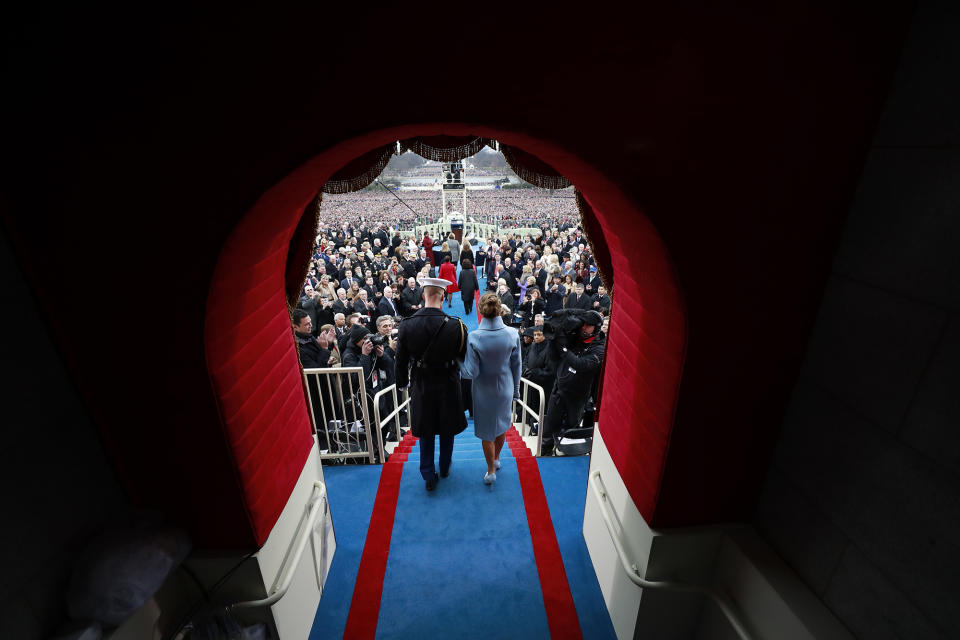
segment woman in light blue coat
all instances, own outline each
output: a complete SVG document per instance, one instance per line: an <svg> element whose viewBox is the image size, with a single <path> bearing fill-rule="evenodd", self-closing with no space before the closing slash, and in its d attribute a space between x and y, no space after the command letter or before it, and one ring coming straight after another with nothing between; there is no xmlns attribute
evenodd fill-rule
<svg viewBox="0 0 960 640"><path fill-rule="evenodd" d="M521 373L521 343L519 335L515 329L505 326L501 318L501 303L496 293L489 292L480 297L478 308L481 318L479 329L468 334L466 352L461 369L461 376L473 380L472 386L475 434L481 440L488 469L484 479L485 484L491 484L496 481L496 470L500 468L499 456L505 440L505 433L512 424L512 404L514 399L519 397Z"/></svg>

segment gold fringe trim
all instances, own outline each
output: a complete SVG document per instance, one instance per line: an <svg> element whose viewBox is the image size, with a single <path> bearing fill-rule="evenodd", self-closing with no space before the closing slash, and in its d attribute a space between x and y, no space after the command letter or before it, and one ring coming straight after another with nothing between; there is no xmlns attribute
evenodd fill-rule
<svg viewBox="0 0 960 640"><path fill-rule="evenodd" d="M571 186L573 184L567 179L561 175L550 176L536 173L519 163L518 163L509 146L500 143L499 150L504 156L507 163L518 177L527 182L537 187L549 189L563 189Z"/></svg>
<svg viewBox="0 0 960 640"><path fill-rule="evenodd" d="M612 299L613 291L613 283L609 277L605 274L597 258L597 253L595 249L594 244L587 230L588 225L585 221L589 218L584 214L588 212L592 215L589 219L594 221L594 224L598 224L595 217L592 217L593 211L579 190L574 188L575 196L584 236L590 248L597 271L604 286L608 290L608 294Z"/></svg>
<svg viewBox="0 0 960 640"><path fill-rule="evenodd" d="M396 147L395 143L391 143L385 146L378 160L369 168L359 175L351 178L336 180L331 179L324 185L322 191L329 194L340 194L358 191L363 189L372 183L383 171L396 151Z"/></svg>
<svg viewBox="0 0 960 640"><path fill-rule="evenodd" d="M475 155L486 146L492 146L494 140L478 137L467 144L451 148L441 148L430 146L417 137L400 142L401 152L411 151L426 159L441 162L455 162Z"/></svg>

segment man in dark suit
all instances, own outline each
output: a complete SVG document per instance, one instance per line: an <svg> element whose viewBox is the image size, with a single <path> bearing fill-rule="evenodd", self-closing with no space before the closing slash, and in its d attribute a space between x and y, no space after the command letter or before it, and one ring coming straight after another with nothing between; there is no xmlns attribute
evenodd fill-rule
<svg viewBox="0 0 960 640"><path fill-rule="evenodd" d="M332 309L334 314L341 313L347 316L354 311L353 310L347 298L345 289L341 288L337 290L337 299L333 302Z"/></svg>
<svg viewBox="0 0 960 640"><path fill-rule="evenodd" d="M400 295L402 312L404 317L408 317L412 315L422 308L423 304L422 297L422 289L417 284L415 278L408 278L408 286L404 288Z"/></svg>
<svg viewBox="0 0 960 640"><path fill-rule="evenodd" d="M339 344L339 340L348 330L346 318L346 314L342 313L336 313L334 316L334 329L335 337Z"/></svg>
<svg viewBox="0 0 960 640"><path fill-rule="evenodd" d="M609 314L611 306L611 299L607 294L604 286L600 285L598 289L598 294L594 298L594 310L598 311L605 316Z"/></svg>
<svg viewBox="0 0 960 640"><path fill-rule="evenodd" d="M419 274L423 267L431 264L427 256L425 249L421 249L417 257L413 262L413 265L416 273Z"/></svg>
<svg viewBox="0 0 960 640"><path fill-rule="evenodd" d="M542 261L541 261L538 268L535 272L536 282L537 280L537 285L542 292L546 289L547 283L549 277L549 273L543 265Z"/></svg>
<svg viewBox="0 0 960 640"><path fill-rule="evenodd" d="M356 297L353 302L353 311L360 315L360 323L366 326L376 320L376 305L372 300L368 298L366 290L360 289Z"/></svg>
<svg viewBox="0 0 960 640"><path fill-rule="evenodd" d="M561 276L558 270L552 277L552 284L549 284L544 294L546 305L544 313L549 316L562 308L564 299L566 295L566 289L561 282Z"/></svg>
<svg viewBox="0 0 960 640"><path fill-rule="evenodd" d="M334 312L332 307L333 303L315 292L311 288L312 297L302 301L298 306L309 314L313 325L313 330L314 336L318 336L320 328L324 325L333 323Z"/></svg>
<svg viewBox="0 0 960 640"><path fill-rule="evenodd" d="M388 286L383 289L383 294L378 303L378 316L386 316L395 317L400 315L400 311L395 303L393 289Z"/></svg>
<svg viewBox="0 0 960 640"><path fill-rule="evenodd" d="M421 278L425 307L400 324L398 335L395 378L398 389L410 386L410 415L413 435L419 438L420 454L420 471L429 492L435 489L439 478L449 475L455 435L463 431L467 425L463 407L459 370L466 348L467 329L459 319L449 317L441 310L446 286L451 285L449 281L431 278ZM434 460L435 439L440 436L439 475Z"/></svg>
<svg viewBox="0 0 960 640"><path fill-rule="evenodd" d="M581 283L577 283L575 289L575 291L567 300L566 308L570 309L593 310L593 297L585 293L584 285Z"/></svg>
<svg viewBox="0 0 960 640"><path fill-rule="evenodd" d="M354 276L352 262L350 259L344 259L340 268L337 275L337 279L341 282L341 287L344 279L353 278ZM349 285L343 287L348 290Z"/></svg>
<svg viewBox="0 0 960 640"><path fill-rule="evenodd" d="M602 281L598 274L595 266L591 266L589 272L589 278L584 282L585 286L585 292L590 295L596 295L602 285Z"/></svg>
<svg viewBox="0 0 960 640"><path fill-rule="evenodd" d="M379 299L379 292L376 286L372 273L366 277L364 283L360 285L361 290L365 290L367 293L368 300L372 301L376 304Z"/></svg>
<svg viewBox="0 0 960 640"><path fill-rule="evenodd" d="M513 270L512 260L509 258L505 258L503 262L504 268L500 274L500 278L505 280L510 291L515 294L519 293L519 286Z"/></svg>
<svg viewBox="0 0 960 640"><path fill-rule="evenodd" d="M489 283L493 282L495 283L497 279L496 268L500 261L499 255L488 254L488 257L485 266L485 277L488 283L488 289L489 287Z"/></svg>

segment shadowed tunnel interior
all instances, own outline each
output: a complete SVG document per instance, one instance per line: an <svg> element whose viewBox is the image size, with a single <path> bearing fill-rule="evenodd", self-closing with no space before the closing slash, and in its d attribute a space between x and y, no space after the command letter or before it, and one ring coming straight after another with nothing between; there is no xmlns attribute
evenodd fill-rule
<svg viewBox="0 0 960 640"><path fill-rule="evenodd" d="M20 303L36 306L41 324L60 357L83 403L67 413L95 423L109 462L129 502L162 509L203 547L251 548L264 538L272 500L246 492L243 461L231 444L233 411L225 410L223 370L210 366L211 343L228 357L247 357L235 340L258 294L282 302L284 256L299 214L320 187L315 181L375 146L416 133L491 134L534 154L572 179L592 204L611 255L616 284L615 334L632 337L637 350L611 348L606 376L617 374L623 413L603 426L639 456L622 461L644 515L658 528L752 519L823 293L843 297L830 270L911 17L909 2L824 9L796 1L757 13L725 6L708 9L633 8L615 19L602 10L577 15L518 9L510 20L474 11L468 31L479 39L495 33L507 72L489 72L490 50L469 38L455 61L430 55L436 34L448 33L449 18L411 14L400 8L331 7L305 20L237 10L228 15L153 16L118 31L94 13L24 14L6 26L10 97L4 104L3 229L29 288ZM269 265L243 258L235 239L265 203L281 215L268 235L278 251ZM673 396L670 376L639 379L637 373L659 362L677 366ZM262 267L271 273L266 294L247 287ZM58 447L59 437L29 445L34 453ZM640 268L638 257L660 256L655 269ZM306 422L291 418L290 427L308 437ZM657 453L644 446L652 433L663 446ZM789 556L789 539L777 548ZM642 341L652 331L664 339Z"/></svg>

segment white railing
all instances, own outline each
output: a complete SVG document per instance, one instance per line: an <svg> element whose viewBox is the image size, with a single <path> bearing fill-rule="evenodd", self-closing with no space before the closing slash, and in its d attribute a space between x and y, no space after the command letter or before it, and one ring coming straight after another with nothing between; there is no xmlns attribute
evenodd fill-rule
<svg viewBox="0 0 960 640"><path fill-rule="evenodd" d="M483 239L491 238L496 234L497 226L493 224L478 222L471 218L466 221L464 227L464 237L470 238Z"/></svg>
<svg viewBox="0 0 960 640"><path fill-rule="evenodd" d="M329 515L329 505L324 483L320 481L315 481L310 500L306 511L302 517L286 555L267 596L262 599L240 602L230 605L227 609L239 609L263 607L271 606L279 601L289 589L295 572L299 565L307 543L310 539L317 519L321 518L320 530L326 532L325 522ZM320 554L320 558L325 558L327 553L323 549ZM321 594L324 586L318 580L318 586ZM321 539L321 544L326 545L326 534ZM317 576L322 572L322 567Z"/></svg>
<svg viewBox="0 0 960 640"><path fill-rule="evenodd" d="M398 445L404 434L401 426L400 413L407 408L407 429L411 429L409 408L410 399L408 390L404 388L401 392L404 401L398 403L398 394L396 385L392 384L378 392L373 398L374 423L377 434L381 461L386 460L385 451L385 446L382 429L393 420L395 424L394 434ZM380 416L380 399L388 393L392 395L393 410L385 417Z"/></svg>
<svg viewBox="0 0 960 640"><path fill-rule="evenodd" d="M546 401L544 388L525 378L521 378L521 397L514 400L513 414L516 415L516 408L520 407L520 419L519 430L521 436L529 436L532 424L528 425L527 421L529 417L535 418L535 422L538 426L537 439L534 455L539 457L541 453L543 428ZM537 395L539 401L537 411L530 406L530 391Z"/></svg>
<svg viewBox="0 0 960 640"><path fill-rule="evenodd" d="M738 613L735 605L730 598L716 589L701 585L671 581L650 581L643 577L638 563L630 560L620 533L623 529L618 517L609 504L608 494L598 469L590 474L589 482L592 490L598 501L601 514L613 543L622 566L629 579L636 585L642 588L698 593L707 596L718 606L741 640L752 640L752 636Z"/></svg>
<svg viewBox="0 0 960 640"><path fill-rule="evenodd" d="M339 367L335 368L314 368L304 369L304 374L311 419L317 434L321 459L367 458L370 463L375 462L375 447L373 442L366 390L364 384L364 373L362 367Z"/></svg>

